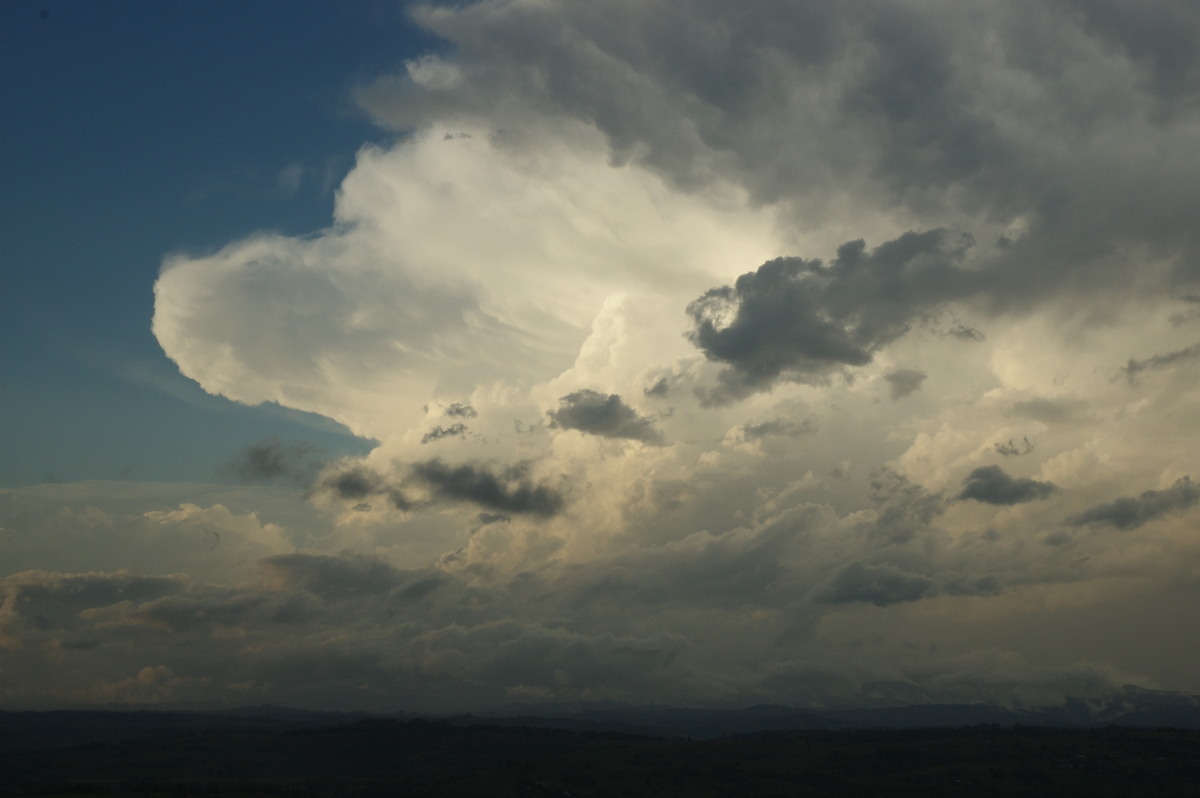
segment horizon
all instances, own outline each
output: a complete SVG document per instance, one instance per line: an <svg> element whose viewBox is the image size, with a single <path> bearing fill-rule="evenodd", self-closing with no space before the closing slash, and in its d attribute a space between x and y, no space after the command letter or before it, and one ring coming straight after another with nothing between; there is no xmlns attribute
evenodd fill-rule
<svg viewBox="0 0 1200 798"><path fill-rule="evenodd" d="M292 715L443 721L474 719L480 721L582 721L588 719L605 719L609 722L655 722L686 715L709 719L740 718L756 727L751 718L759 718L757 726L775 728L762 714L785 718L850 722L854 728L881 728L880 721L897 716L913 721L894 728L931 728L963 726L961 711L1007 714L1012 724L1065 728L1084 726L1126 726L1200 728L1200 692L1150 690L1131 684L1118 686L1106 696L1066 696L1061 703L1043 704L929 701L905 703L883 701L835 704L831 706L795 706L777 703L693 705L610 701L502 703L451 712L415 712L402 708L316 708L267 703L254 704L180 703L117 703L39 708L0 708L0 713L21 714L63 713L130 714L151 713L230 716L259 713L279 719ZM927 711L949 712L951 720L941 720ZM1184 713L1174 717L1175 722L1165 722L1163 713ZM920 721L913 718L912 709L920 713Z"/></svg>

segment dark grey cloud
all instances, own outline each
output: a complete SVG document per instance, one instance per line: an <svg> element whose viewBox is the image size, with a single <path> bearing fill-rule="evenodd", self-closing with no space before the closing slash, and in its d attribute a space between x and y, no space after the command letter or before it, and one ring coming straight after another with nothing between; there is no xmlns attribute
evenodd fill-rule
<svg viewBox="0 0 1200 798"><path fill-rule="evenodd" d="M411 464L411 477L426 484L442 499L465 500L502 513L530 514L548 517L559 513L565 505L565 499L557 489L544 484L536 484L528 477L528 468L523 466L511 466L495 472L485 465L476 463L449 465L438 459Z"/></svg>
<svg viewBox="0 0 1200 798"><path fill-rule="evenodd" d="M1161 0L1133 3L1116 0L1073 0L1070 4L1079 14L1085 28L1119 50L1139 68L1153 94L1163 103L1160 111L1168 113L1180 106L1194 108L1198 103L1195 88L1200 82L1200 59L1197 59L1194 34L1200 22L1195 5Z"/></svg>
<svg viewBox="0 0 1200 798"><path fill-rule="evenodd" d="M1142 372L1168 368L1175 365L1200 361L1200 342L1183 349L1156 355L1140 360L1131 358L1122 371L1129 384L1136 385Z"/></svg>
<svg viewBox="0 0 1200 798"><path fill-rule="evenodd" d="M230 590L221 590L208 586L200 586L187 594L170 596L143 603L130 610L123 604L113 608L113 616L160 631L179 633L191 630L211 629L215 626L234 627L252 619L258 610L267 603L267 597L257 592Z"/></svg>
<svg viewBox="0 0 1200 798"><path fill-rule="evenodd" d="M892 401L896 401L919 390L923 382L927 378L927 374L918 370L910 369L898 369L885 375L884 379L890 384L890 396Z"/></svg>
<svg viewBox="0 0 1200 798"><path fill-rule="evenodd" d="M890 564L868 565L857 561L841 570L825 588L816 594L816 600L821 603L838 604L858 602L868 602L880 607L902 602L914 601L936 594L933 581L925 576L908 573Z"/></svg>
<svg viewBox="0 0 1200 798"><path fill-rule="evenodd" d="M413 581L396 594L396 598L402 602L410 602L419 601L433 594L447 584L448 578L441 574L434 573L419 578Z"/></svg>
<svg viewBox="0 0 1200 798"><path fill-rule="evenodd" d="M475 516L472 522L473 528L479 528L497 523L507 523L511 520L509 516L501 513L495 513L481 512Z"/></svg>
<svg viewBox="0 0 1200 798"><path fill-rule="evenodd" d="M1006 457L1023 455L1033 451L1034 446L1029 440L1027 436L1023 436L1021 442L1016 442L1010 438L1007 442L994 444L993 449L996 453Z"/></svg>
<svg viewBox="0 0 1200 798"><path fill-rule="evenodd" d="M985 334L976 328L960 323L956 323L946 330L944 334L949 337L964 341L981 341L986 340Z"/></svg>
<svg viewBox="0 0 1200 798"><path fill-rule="evenodd" d="M528 464L503 467L498 470L482 463L448 464L438 458L398 466L393 474L385 475L362 463L342 464L326 471L310 489L310 495L326 495L345 502L358 502L368 509L373 499L384 499L397 509L408 510L445 502L467 501L501 514L529 514L547 517L557 514L565 505L565 499L559 489L543 484L537 484L530 478Z"/></svg>
<svg viewBox="0 0 1200 798"><path fill-rule="evenodd" d="M661 442L661 434L653 425L653 421L640 415L616 394L606 395L593 390L583 389L562 397L558 408L547 413L550 419L550 426L575 430L603 437L628 439L651 443Z"/></svg>
<svg viewBox="0 0 1200 798"><path fill-rule="evenodd" d="M933 27L925 14L910 12L889 4L879 4L857 21L869 41L863 72L845 87L841 107L850 119L871 120L888 128L893 134L878 143L874 174L898 194L950 184L970 184L984 178L986 152L1004 161L1011 157L990 121L966 107L966 101L954 61L954 47L945 40L945 32Z"/></svg>
<svg viewBox="0 0 1200 798"><path fill-rule="evenodd" d="M142 576L125 572L70 574L27 571L7 577L0 584L0 594L4 606L39 629L71 628L79 624L82 612L127 602L147 602L186 591L190 585L188 578L179 575L165 576Z"/></svg>
<svg viewBox="0 0 1200 798"><path fill-rule="evenodd" d="M778 418L758 423L752 423L746 424L741 427L742 434L746 440L755 440L768 437L778 436L795 437L816 432L818 427L814 419L808 419L798 422L785 418Z"/></svg>
<svg viewBox="0 0 1200 798"><path fill-rule="evenodd" d="M921 233L909 232L868 252L861 239L843 244L831 264L791 257L775 259L738 278L734 285L711 289L686 307L694 325L687 337L711 360L724 364L720 389L708 397L712 403L725 403L758 391L770 390L778 381L819 382L837 369L868 364L877 350L905 333L919 314L964 292L969 277L959 266L970 243L950 236L945 230L934 230Z"/></svg>
<svg viewBox="0 0 1200 798"><path fill-rule="evenodd" d="M374 498L384 498L397 509L406 510L413 508L416 504L407 497L393 481L372 469L360 463L342 463L322 473L309 489L309 495L328 495L341 501L365 503Z"/></svg>
<svg viewBox="0 0 1200 798"><path fill-rule="evenodd" d="M1009 475L999 466L993 465L974 469L964 480L964 488L957 498L967 500L973 500L995 505L1012 505L1047 498L1058 490L1053 483L1041 482L1028 478L1015 478Z"/></svg>
<svg viewBox="0 0 1200 798"><path fill-rule="evenodd" d="M1200 500L1200 487L1186 476L1176 481L1172 486L1163 490L1146 490L1138 496L1121 497L1113 501L1096 505L1067 519L1067 524L1071 526L1081 526L1090 524L1107 525L1123 530L1134 529L1160 517L1192 507Z"/></svg>
<svg viewBox="0 0 1200 798"><path fill-rule="evenodd" d="M451 437L464 438L468 430L467 426L462 423L455 423L446 427L436 426L422 436L421 443L425 444L445 438Z"/></svg>
<svg viewBox="0 0 1200 798"><path fill-rule="evenodd" d="M468 419L477 417L477 411L469 403L455 402L447 406L444 412L444 416L451 417L468 418Z"/></svg>
<svg viewBox="0 0 1200 798"><path fill-rule="evenodd" d="M300 485L311 484L327 460L317 448L304 442L284 442L274 438L266 438L248 446L220 470L245 481L264 482L283 480Z"/></svg>
<svg viewBox="0 0 1200 798"><path fill-rule="evenodd" d="M336 494L338 498L347 499L363 499L380 492L383 488L384 482L381 476L375 472L365 467L355 466L327 475L321 481L318 487L327 489Z"/></svg>
<svg viewBox="0 0 1200 798"><path fill-rule="evenodd" d="M450 43L461 82L423 86L407 77L385 80L360 91L360 100L379 120L404 131L431 119L471 119L504 128L513 146L520 146L522 123L532 116L583 121L604 135L614 163L634 162L657 172L678 188L694 192L722 180L742 185L757 203L788 203L808 218L820 218L833 194L851 193L860 207L901 208L925 227L945 224L947 219L1022 220L988 265L988 306L999 311L1052 300L1063 291L1112 291L1127 287L1128 259L1140 247L1171 262L1175 282L1195 284L1200 270L1200 240L1193 223L1200 215L1193 127L1200 111L1200 12L1193 3L1065 0L1016 0L1004 3L801 2L726 3L719 0L642 0L636 3L483 4L419 8L415 20Z"/></svg>

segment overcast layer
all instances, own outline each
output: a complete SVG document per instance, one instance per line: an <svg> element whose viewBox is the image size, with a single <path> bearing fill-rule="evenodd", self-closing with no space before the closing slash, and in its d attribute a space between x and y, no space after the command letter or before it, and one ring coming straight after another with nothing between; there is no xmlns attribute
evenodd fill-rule
<svg viewBox="0 0 1200 798"><path fill-rule="evenodd" d="M358 87L356 101L396 138L390 146L364 146L339 191L331 226L305 238L260 233L205 255L169 255L155 287L154 335L182 373L215 395L319 413L380 444L367 458L324 462L302 443L252 442L227 469L254 488L75 484L5 491L1 701L36 706L111 702L219 702L457 710L511 702L616 700L640 703L850 705L888 700L1052 702L1125 684L1200 691L1200 489L1200 52L1200 7L1176 2L523 2L413 8L415 20L451 45Z"/></svg>

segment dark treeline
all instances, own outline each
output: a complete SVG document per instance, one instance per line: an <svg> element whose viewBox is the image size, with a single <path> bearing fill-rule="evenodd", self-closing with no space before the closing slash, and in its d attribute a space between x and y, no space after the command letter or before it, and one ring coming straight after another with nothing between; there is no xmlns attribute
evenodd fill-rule
<svg viewBox="0 0 1200 798"><path fill-rule="evenodd" d="M600 796L869 796L1200 796L1200 731L1179 729L1002 727L994 725L916 730L773 731L703 740L643 736L614 731L590 731L438 721L371 718L320 726L303 719L230 718L181 731L178 716L162 712L163 734L151 734L157 713L143 713L131 737L64 747L40 743L23 749L9 736L0 759L0 795L179 795ZM86 713L36 713L70 725ZM8 713L3 731L11 735L15 713Z"/></svg>

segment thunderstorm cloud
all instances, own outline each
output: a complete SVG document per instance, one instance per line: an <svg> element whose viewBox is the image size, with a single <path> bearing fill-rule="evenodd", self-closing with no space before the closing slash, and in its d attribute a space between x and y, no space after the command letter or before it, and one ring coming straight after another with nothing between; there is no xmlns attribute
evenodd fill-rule
<svg viewBox="0 0 1200 798"><path fill-rule="evenodd" d="M1124 683L1200 691L1200 650L1180 644L1178 630L1200 625L1194 590L1200 569L1200 453L1200 235L1200 5L1179 2L967 1L484 0L408 7L430 46L355 84L351 100L380 128L336 188L331 219L307 236L265 231L165 258L154 286L153 335L180 373L222 400L314 413L373 443L368 455L326 459L306 444L264 439L235 454L212 486L120 481L27 486L0 491L0 647L5 653L0 699L24 706L250 704L461 712L516 703L854 706L884 695L919 703L984 701L1029 706L1104 695Z"/></svg>

